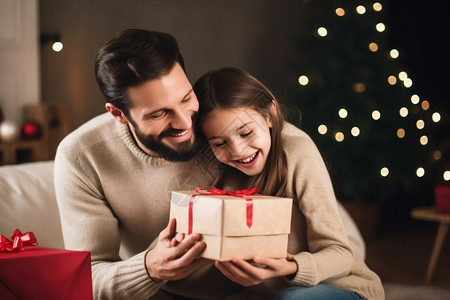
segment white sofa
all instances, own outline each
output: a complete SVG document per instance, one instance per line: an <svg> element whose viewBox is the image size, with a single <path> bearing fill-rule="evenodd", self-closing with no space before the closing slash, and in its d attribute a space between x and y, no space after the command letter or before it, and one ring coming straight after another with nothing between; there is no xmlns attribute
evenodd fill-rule
<svg viewBox="0 0 450 300"><path fill-rule="evenodd" d="M64 244L62 236L60 219L54 191L53 178L53 161L46 161L12 165L8 165L0 166L0 234L8 237L17 227L23 233L31 231L35 234L40 246L59 248L64 248ZM353 247L358 254L365 259L365 243L356 225L346 210L340 205L341 214L348 234Z"/></svg>

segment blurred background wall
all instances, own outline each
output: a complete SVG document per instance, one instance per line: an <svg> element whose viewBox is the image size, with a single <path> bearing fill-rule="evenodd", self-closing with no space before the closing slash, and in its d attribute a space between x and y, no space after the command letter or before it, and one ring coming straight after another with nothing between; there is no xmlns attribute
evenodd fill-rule
<svg viewBox="0 0 450 300"><path fill-rule="evenodd" d="M103 98L98 89L94 75L94 61L97 50L122 30L129 28L143 28L169 32L178 39L186 64L188 75L192 83L206 71L224 66L235 66L247 69L267 84L281 97L285 94L286 81L297 79L289 70L286 60L293 55L293 38L298 28L301 17L305 12L302 8L303 1L293 0L276 1L264 0L241 0L218 1L201 0L187 1L180 0L166 1L140 0L129 1L119 0L69 0L65 1L53 0L40 0L39 6L40 32L49 34L58 32L64 45L63 51L57 53L53 52L48 45L41 48L42 101L67 101L70 105L73 126L77 127L92 117L105 111Z"/></svg>

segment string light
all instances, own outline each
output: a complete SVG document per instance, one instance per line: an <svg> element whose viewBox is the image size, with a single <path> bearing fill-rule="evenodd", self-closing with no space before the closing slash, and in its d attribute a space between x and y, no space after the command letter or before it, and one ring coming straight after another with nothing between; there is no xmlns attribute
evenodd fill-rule
<svg viewBox="0 0 450 300"><path fill-rule="evenodd" d="M301 75L298 79L299 84L303 86L307 85L309 82L309 78L306 76L305 75Z"/></svg>
<svg viewBox="0 0 450 300"><path fill-rule="evenodd" d="M342 108L338 111L338 115L343 119L347 117L348 115L348 113L346 109Z"/></svg>
<svg viewBox="0 0 450 300"><path fill-rule="evenodd" d="M449 181L450 179L450 170L449 172L448 170L443 173L443 178L445 181Z"/></svg>
<svg viewBox="0 0 450 300"><path fill-rule="evenodd" d="M327 36L327 29L324 27L320 27L320 29L319 27L317 31L319 35L319 36L323 37Z"/></svg>
<svg viewBox="0 0 450 300"><path fill-rule="evenodd" d="M425 175L425 169L423 167L419 167L418 169L417 167L416 173L417 177L421 178L422 177Z"/></svg>
<svg viewBox="0 0 450 300"><path fill-rule="evenodd" d="M394 76L392 75L388 77L388 83L391 85L395 85L397 82L397 78Z"/></svg>
<svg viewBox="0 0 450 300"><path fill-rule="evenodd" d="M403 81L407 79L408 78L408 74L404 71L402 71L398 74L398 78Z"/></svg>
<svg viewBox="0 0 450 300"><path fill-rule="evenodd" d="M386 28L385 27L384 23L378 23L376 26L376 30L379 32L384 32Z"/></svg>
<svg viewBox="0 0 450 300"><path fill-rule="evenodd" d="M381 3L377 2L376 1L373 5L373 9L378 12L382 10L382 6Z"/></svg>
<svg viewBox="0 0 450 300"><path fill-rule="evenodd" d="M437 150L433 152L433 159L436 161L440 160L442 156L442 155L441 151Z"/></svg>
<svg viewBox="0 0 450 300"><path fill-rule="evenodd" d="M405 130L403 128L399 128L397 131L397 137L401 139L405 137Z"/></svg>
<svg viewBox="0 0 450 300"><path fill-rule="evenodd" d="M416 127L420 130L424 128L425 124L426 123L422 120L418 120L416 123Z"/></svg>
<svg viewBox="0 0 450 300"><path fill-rule="evenodd" d="M396 49L392 49L390 52L390 54L391 58L395 59L399 57L399 51Z"/></svg>
<svg viewBox="0 0 450 300"><path fill-rule="evenodd" d="M364 83L355 83L353 86L353 90L357 93L363 93L366 89L366 87Z"/></svg>
<svg viewBox="0 0 450 300"><path fill-rule="evenodd" d="M372 115L371 115L374 120L379 120L381 118L381 114L378 110L374 110L372 113Z"/></svg>
<svg viewBox="0 0 450 300"><path fill-rule="evenodd" d="M326 125L322 124L318 126L318 132L323 135L327 133L328 130Z"/></svg>
<svg viewBox="0 0 450 300"><path fill-rule="evenodd" d="M403 83L406 88L410 88L412 85L413 84L412 79L408 78L406 78L403 82Z"/></svg>
<svg viewBox="0 0 450 300"><path fill-rule="evenodd" d="M362 15L366 13L366 8L362 5L360 5L356 7L356 10L358 14Z"/></svg>
<svg viewBox="0 0 450 300"><path fill-rule="evenodd" d="M356 127L352 127L351 132L352 136L356 137L359 136L360 132L360 129L359 128L355 126Z"/></svg>
<svg viewBox="0 0 450 300"><path fill-rule="evenodd" d="M401 109L400 107L399 113L401 117L406 117L408 114L408 109L406 107L402 107Z"/></svg>
<svg viewBox="0 0 450 300"><path fill-rule="evenodd" d="M430 105L430 104L427 100L423 100L425 101L422 101L421 106L421 108L425 111L429 109Z"/></svg>
<svg viewBox="0 0 450 300"><path fill-rule="evenodd" d="M374 52L378 51L378 47L377 43L373 42L369 44L369 50L373 52Z"/></svg>
<svg viewBox="0 0 450 300"><path fill-rule="evenodd" d="M428 142L428 137L424 135L425 136L421 136L420 139L420 144L422 145L426 145Z"/></svg>
<svg viewBox="0 0 450 300"><path fill-rule="evenodd" d="M382 177L387 177L389 174L389 169L387 167L383 167L382 169L381 167L380 173Z"/></svg>
<svg viewBox="0 0 450 300"><path fill-rule="evenodd" d="M341 17L345 15L345 10L342 8L337 8L335 12L336 14L337 15Z"/></svg>
<svg viewBox="0 0 450 300"><path fill-rule="evenodd" d="M437 123L438 122L442 119L441 118L440 113L436 112L435 111L432 115L432 118L433 122Z"/></svg>
<svg viewBox="0 0 450 300"><path fill-rule="evenodd" d="M418 104L420 100L419 96L415 94L416 95L412 95L411 98L411 103L414 104Z"/></svg>
<svg viewBox="0 0 450 300"><path fill-rule="evenodd" d="M335 140L338 142L342 142L344 139L344 134L341 132L337 132L335 135Z"/></svg>

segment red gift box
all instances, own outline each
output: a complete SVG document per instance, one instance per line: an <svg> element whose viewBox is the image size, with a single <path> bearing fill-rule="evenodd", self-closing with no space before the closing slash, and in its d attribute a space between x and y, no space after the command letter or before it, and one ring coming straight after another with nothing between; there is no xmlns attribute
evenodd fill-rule
<svg viewBox="0 0 450 300"><path fill-rule="evenodd" d="M435 207L437 211L442 212L450 212L450 186L438 186L436 187L435 188Z"/></svg>
<svg viewBox="0 0 450 300"><path fill-rule="evenodd" d="M55 299L93 299L92 289L91 266L90 252L86 251L78 251L66 250L34 246L26 246L23 251L0 253L0 299L6 300L25 299L44 299L48 300Z"/></svg>

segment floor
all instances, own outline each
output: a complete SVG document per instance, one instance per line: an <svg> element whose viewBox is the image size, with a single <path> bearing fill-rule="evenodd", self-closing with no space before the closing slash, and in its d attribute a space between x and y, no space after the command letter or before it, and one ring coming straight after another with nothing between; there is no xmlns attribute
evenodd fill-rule
<svg viewBox="0 0 450 300"><path fill-rule="evenodd" d="M369 267L378 274L384 283L398 283L412 285L424 285L425 279L425 275L437 232L438 223L418 220L407 220L399 222L392 222L387 229L381 230L371 237L366 237L366 262ZM430 286L450 289L450 231L445 240Z"/></svg>

